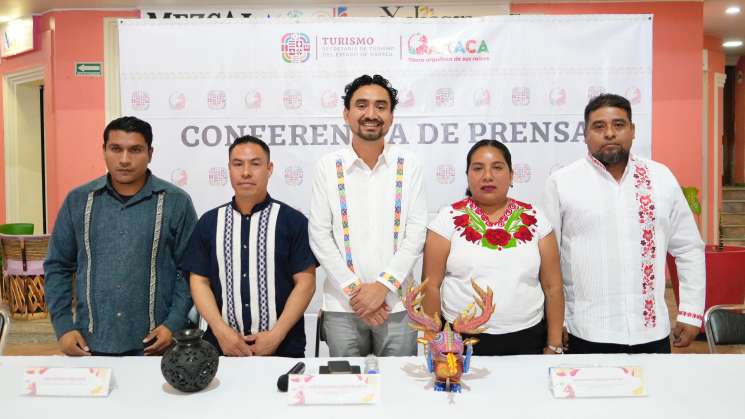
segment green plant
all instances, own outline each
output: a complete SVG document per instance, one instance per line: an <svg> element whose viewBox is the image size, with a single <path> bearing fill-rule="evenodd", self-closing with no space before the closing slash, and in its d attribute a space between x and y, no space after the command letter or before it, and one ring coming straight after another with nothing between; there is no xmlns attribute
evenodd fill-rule
<svg viewBox="0 0 745 419"><path fill-rule="evenodd" d="M697 215L701 215L701 206L700 202L698 198L698 188L689 186L687 187L682 187L683 194L692 212Z"/></svg>

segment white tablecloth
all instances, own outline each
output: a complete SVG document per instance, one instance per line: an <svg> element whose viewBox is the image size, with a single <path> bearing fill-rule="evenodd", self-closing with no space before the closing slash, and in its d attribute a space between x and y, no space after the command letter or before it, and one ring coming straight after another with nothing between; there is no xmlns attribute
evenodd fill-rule
<svg viewBox="0 0 745 419"><path fill-rule="evenodd" d="M445 418L539 418L543 419L580 418L604 419L615 418L633 419L642 418L745 418L745 355L568 355L560 356L477 357L472 361L472 371L464 376L464 390L459 395L432 391L432 376L425 371L423 358L379 358L382 380L381 403L369 406L287 406L285 394L276 391L276 379L297 361L280 358L221 358L216 381L207 391L188 395L173 393L160 374L160 358L138 358L0 357L0 419L83 418L215 418L276 419L295 418L344 419ZM549 393L548 367L561 365L639 365L645 368L649 396L640 398L558 400ZM23 368L32 366L100 366L113 368L116 386L108 398L36 398L21 396ZM329 359L306 359L306 372L314 373ZM352 364L362 365L363 359L351 359Z"/></svg>

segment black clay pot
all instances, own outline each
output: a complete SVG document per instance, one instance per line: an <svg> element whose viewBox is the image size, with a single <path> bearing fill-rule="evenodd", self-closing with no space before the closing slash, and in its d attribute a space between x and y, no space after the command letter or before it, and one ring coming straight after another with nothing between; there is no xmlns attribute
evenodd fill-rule
<svg viewBox="0 0 745 419"><path fill-rule="evenodd" d="M215 376L218 368L219 360L219 353L210 343L202 340L203 331L196 329L185 329L174 334L175 343L163 356L161 362L161 371L167 382L175 388L183 392L196 392L202 390L208 386Z"/></svg>

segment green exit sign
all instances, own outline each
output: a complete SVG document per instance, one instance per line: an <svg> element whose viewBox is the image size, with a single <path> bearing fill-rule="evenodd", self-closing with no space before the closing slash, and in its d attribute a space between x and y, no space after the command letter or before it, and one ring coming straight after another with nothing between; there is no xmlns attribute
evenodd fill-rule
<svg viewBox="0 0 745 419"><path fill-rule="evenodd" d="M98 62L75 62L75 76L102 76L102 63Z"/></svg>

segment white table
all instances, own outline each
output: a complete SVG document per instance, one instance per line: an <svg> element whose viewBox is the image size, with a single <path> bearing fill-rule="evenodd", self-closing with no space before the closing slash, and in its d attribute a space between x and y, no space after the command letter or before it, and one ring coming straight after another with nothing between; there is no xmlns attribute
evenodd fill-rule
<svg viewBox="0 0 745 419"><path fill-rule="evenodd" d="M277 377L288 370L296 361L280 358L221 358L215 386L203 392L188 395L171 393L160 372L160 358L136 358L0 357L0 419L76 418L123 418L130 419L173 418L207 418L276 419L295 418L344 419L451 418L539 418L543 419L580 418L604 419L673 418L745 418L745 355L567 355L560 356L478 357L474 359L472 372L464 376L464 391L459 394L433 392L431 375L425 372L423 358L379 358L383 382L381 403L373 406L286 406L286 395L275 390ZM644 398L556 400L548 390L548 367L562 365L637 365L645 367L649 396ZM35 398L20 396L23 368L32 366L103 366L113 368L116 386L108 398ZM314 372L329 359L306 359L306 372ZM351 363L361 365L363 359L352 359Z"/></svg>

